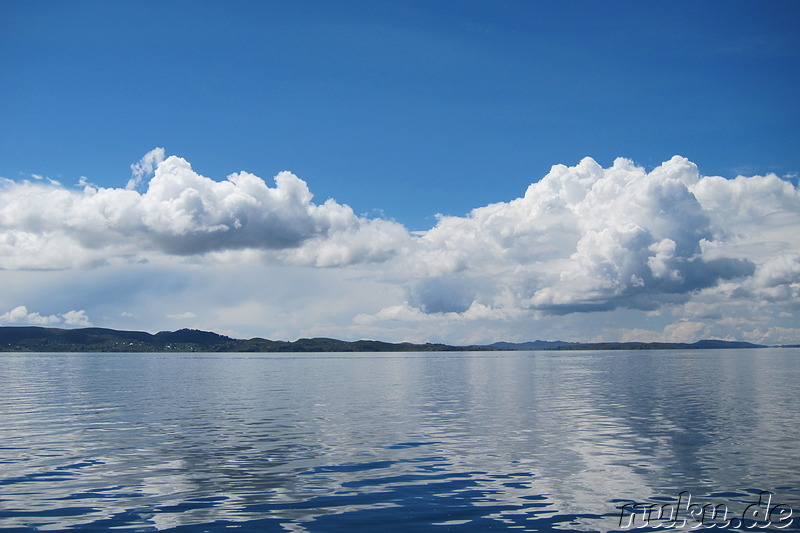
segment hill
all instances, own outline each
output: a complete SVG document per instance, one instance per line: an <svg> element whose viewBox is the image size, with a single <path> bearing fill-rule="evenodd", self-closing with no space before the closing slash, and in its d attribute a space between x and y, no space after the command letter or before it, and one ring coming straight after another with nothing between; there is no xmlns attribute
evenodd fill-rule
<svg viewBox="0 0 800 533"><path fill-rule="evenodd" d="M183 329L172 332L164 331L154 334L135 331L121 331L103 328L62 329L33 326L11 327L0 327L0 351L12 352L375 352L398 351L442 351L491 349L477 346L458 347L441 344L390 343L370 340L362 340L351 342L327 338L300 339L292 342L255 338L244 340L236 339L210 332L190 329Z"/></svg>
<svg viewBox="0 0 800 533"><path fill-rule="evenodd" d="M520 343L500 342L484 345L455 346L437 343L393 343L371 340L345 341L329 338L304 338L293 341L277 341L260 338L237 339L211 332L191 329L181 329L173 332L165 331L154 334L136 331L124 331L102 328L63 329L34 326L0 326L0 351L11 352L411 352L434 351L509 351L532 350L649 350L684 349L760 348L766 346L744 342L736 342L717 340L703 340L693 343L646 343L636 342L614 343L573 343L561 341L536 341Z"/></svg>
<svg viewBox="0 0 800 533"><path fill-rule="evenodd" d="M703 340L693 343L662 343L654 342L650 343L638 342L594 343L583 343L567 344L554 348L558 350L670 350L681 349L685 350L698 349L723 349L746 348L761 348L768 347L765 345L755 344L747 342L716 340Z"/></svg>

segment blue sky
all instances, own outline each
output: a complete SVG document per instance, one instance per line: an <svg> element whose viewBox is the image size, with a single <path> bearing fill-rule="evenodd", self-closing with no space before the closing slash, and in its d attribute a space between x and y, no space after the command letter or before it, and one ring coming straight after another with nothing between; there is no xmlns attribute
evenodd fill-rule
<svg viewBox="0 0 800 533"><path fill-rule="evenodd" d="M206 175L218 179L242 169L267 177L288 169L312 184L316 197L333 197L361 213L379 210L414 229L428 229L436 212L459 216L478 206L515 197L556 163L573 164L588 155L605 165L625 156L651 169L676 153L690 158L707 174L786 173L800 169L800 100L796 96L800 73L800 6L795 2L697 2L676 4L647 2L396 2L3 2L1 9L0 61L6 78L0 93L0 112L7 127L0 144L0 176L35 173L74 183L82 176L107 187L126 183L130 164L156 145L188 159Z"/></svg>
<svg viewBox="0 0 800 533"><path fill-rule="evenodd" d="M5 2L0 3L0 117L0 176L13 183L59 181L61 189L80 194L79 181L108 189L124 189L131 177L131 166L147 153L167 171L184 172L169 156L184 158L196 174L222 183L232 172L249 171L271 186L273 176L287 170L306 183L317 207L330 198L350 208L372 236L353 237L361 247L335 268L305 246L322 238L266 219L260 233L295 231L291 247L299 257L255 258L246 268L300 284L347 287L345 294L371 293L333 319L297 306L298 319L280 326L261 326L266 319L243 286L230 318L201 309L214 307L210 299L187 301L185 310L172 308L146 288L169 279L185 280L191 270L204 288L227 247L169 242L151 220L144 225L161 237L103 254L110 236L95 242L84 233L36 233L52 221L75 225L54 212L36 227L26 226L19 194L5 199L5 231L14 233L14 255L0 275L20 286L0 297L0 322L19 323L83 311L92 324L147 329L187 325L246 335L328 334L341 337L380 336L395 341L423 328L373 328L381 311L403 307L444 324L476 302L496 311L504 306L501 292L530 314L494 320L480 339L467 338L475 328L429 329L451 342L552 336L552 306L567 304L547 294L558 289L557 277L581 262L579 248L562 249L560 270L540 257L516 261L513 271L532 269L529 277L508 284L489 282L510 268L461 262L450 272L420 272L407 279L408 266L387 267L385 256L416 257L420 245L395 242L398 232L427 232L427 242L444 233L437 213L470 221L470 210L519 199L558 164L576 168L587 155L607 170L621 157L633 161L646 175L677 154L695 164L699 176L775 176L795 191L800 163L800 31L800 5L796 2L368 2ZM665 326L687 322L707 325L706 333L745 339L747 331L797 328L796 310L787 303L756 324L720 327L712 312L686 316L699 291L721 290L736 279L755 279L768 258L786 262L793 273L797 240L787 236L766 258L746 258L744 238L717 258L750 260L755 270L699 283L660 287L657 303L597 297L597 286L556 313L571 324L558 334L575 337L624 337L614 327L621 319L663 338ZM54 243L77 243L86 254L63 263L45 260ZM682 247L676 236L645 227L650 238L641 249L653 259L665 238ZM718 233L713 223L686 251L685 262L697 256L701 240L733 246ZM235 253L275 248L276 239L235 238ZM108 283L94 300L62 288L66 283ZM454 236L440 241L438 254L465 253ZM707 190L705 200L686 182L705 212L722 206ZM142 289L115 297L123 279L139 278ZM280 306L304 299L297 290L273 302ZM608 329L581 333L583 324L605 321ZM784 199L774 204L790 218L794 204ZM798 286L790 274L785 288L791 296ZM22 236L38 244L23 254ZM176 281L174 296L170 301L187 297ZM341 228L326 218L325 235ZM585 228L574 232L574 245L587 235ZM144 195L151 171L136 188ZM497 230L500 242L513 230ZM223 193L198 186L214 198ZM369 220L396 224L379 228ZM49 298L35 287L51 287ZM634 274L647 288L650 278ZM287 218L281 224L309 223ZM423 300L434 291L437 303Z"/></svg>

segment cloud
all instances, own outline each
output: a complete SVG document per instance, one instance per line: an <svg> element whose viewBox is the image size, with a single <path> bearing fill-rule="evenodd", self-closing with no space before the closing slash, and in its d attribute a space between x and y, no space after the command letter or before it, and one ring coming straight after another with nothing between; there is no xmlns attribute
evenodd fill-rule
<svg viewBox="0 0 800 533"><path fill-rule="evenodd" d="M49 326L62 326L83 327L92 326L89 318L84 310L72 310L59 315L42 315L37 312L29 312L26 306L22 305L16 307L0 316L0 324L5 325L26 325Z"/></svg>
<svg viewBox="0 0 800 533"><path fill-rule="evenodd" d="M740 177L731 180L716 176L703 177L691 190L705 210L714 230L713 243L709 243L709 252L753 258L764 257L768 258L780 254L800 252L800 246L796 237L800 218L800 189L795 185L772 174L764 176Z"/></svg>
<svg viewBox="0 0 800 533"><path fill-rule="evenodd" d="M50 185L59 186L60 182L57 181L34 173L35 174L31 174L31 177L38 181L45 181L49 183Z"/></svg>
<svg viewBox="0 0 800 533"><path fill-rule="evenodd" d="M87 327L92 325L85 311L83 310L73 310L60 315L66 326Z"/></svg>
<svg viewBox="0 0 800 533"><path fill-rule="evenodd" d="M6 180L0 186L0 266L6 279L49 280L36 289L8 291L0 305L10 306L21 300L40 306L78 277L90 315L114 322L125 312L126 325L163 329L154 317L191 318L196 327L287 339L313 335L394 340L469 342L542 338L617 340L697 340L696 336L745 339L789 338L795 329L800 297L800 195L792 181L773 175L732 178L702 176L695 165L679 155L649 171L624 158L605 169L589 157L574 166L557 165L518 198L479 207L464 216L440 216L432 229L411 233L395 221L357 217L350 207L330 199L317 205L306 182L287 171L276 175L272 186L253 174L241 171L219 182L196 173L187 161L155 149L135 165L134 175L151 176L143 191L85 185L79 190L43 181L17 183ZM65 305L78 298L77 293L58 296ZM91 281L80 276L93 267Z"/></svg>
<svg viewBox="0 0 800 533"><path fill-rule="evenodd" d="M157 168L159 164L163 162L165 158L165 149L158 147L152 150L143 156L138 162L131 165L132 177L126 185L126 189L131 190L137 188L145 177L153 174Z"/></svg>
<svg viewBox="0 0 800 533"><path fill-rule="evenodd" d="M466 217L445 217L420 239L420 247L409 260L408 269L426 280L409 289L409 301L418 301L420 310L442 310L442 292L427 290L435 279L447 280L449 310L467 309L473 301L489 306L507 305L555 314L610 310L620 307L649 310L688 299L692 293L724 280L749 277L757 266L746 257L704 256L703 246L723 233L692 191L702 181L694 164L677 156L649 173L625 159L618 159L606 170L588 157L574 167L557 165L540 181L531 185L522 198L475 209ZM454 276L471 281L457 288L451 281ZM475 292L474 286L493 286L492 290Z"/></svg>
<svg viewBox="0 0 800 533"><path fill-rule="evenodd" d="M759 344L778 345L800 344L800 328L769 327L757 328L748 332L743 336L744 340Z"/></svg>
<svg viewBox="0 0 800 533"><path fill-rule="evenodd" d="M170 319L181 320L194 319L198 317L194 312L187 311L187 312L172 314L167 314L166 317Z"/></svg>
<svg viewBox="0 0 800 533"><path fill-rule="evenodd" d="M161 161L162 151L156 149L145 156L133 171L142 175L155 166L154 174L144 194L131 189L100 188L88 185L79 191L49 184L4 182L0 195L0 269L57 269L83 267L117 261L151 260L157 256L196 256L214 252L249 250L272 252L287 251L283 259L321 266L339 266L356 262L384 260L392 255L407 236L402 226L393 222L360 218L348 206L329 200L320 205L314 204L306 183L287 171L275 176L275 187L269 187L260 177L244 172L230 175L225 181L218 182L195 173L187 161L173 155Z"/></svg>

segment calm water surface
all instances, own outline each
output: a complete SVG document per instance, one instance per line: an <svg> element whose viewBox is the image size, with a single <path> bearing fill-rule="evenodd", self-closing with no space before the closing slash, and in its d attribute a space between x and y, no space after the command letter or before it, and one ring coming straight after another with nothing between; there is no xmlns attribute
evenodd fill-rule
<svg viewBox="0 0 800 533"><path fill-rule="evenodd" d="M0 529L11 531L56 530L361 532L366 531L619 531L621 506L627 502L671 502L684 490L698 501L743 509L765 491L794 510L795 521L782 531L800 530L800 349L760 350L362 354L0 354Z"/></svg>

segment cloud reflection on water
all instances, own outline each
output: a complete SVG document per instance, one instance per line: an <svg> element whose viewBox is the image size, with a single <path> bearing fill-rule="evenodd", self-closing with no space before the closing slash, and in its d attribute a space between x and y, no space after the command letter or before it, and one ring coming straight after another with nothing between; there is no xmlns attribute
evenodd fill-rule
<svg viewBox="0 0 800 533"><path fill-rule="evenodd" d="M800 459L791 451L800 434L795 418L799 400L791 392L800 372L796 349L698 352L649 352L241 355L77 354L4 354L0 393L4 462L0 490L0 527L150 527L179 530L204 524L210 530L237 523L261 530L321 531L368 530L383 522L401 521L407 531L450 530L520 529L611 530L617 527L619 501L677 497L685 489L699 498L723 491L747 499L754 489L773 491L788 504L798 507Z"/></svg>

